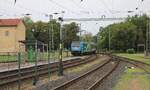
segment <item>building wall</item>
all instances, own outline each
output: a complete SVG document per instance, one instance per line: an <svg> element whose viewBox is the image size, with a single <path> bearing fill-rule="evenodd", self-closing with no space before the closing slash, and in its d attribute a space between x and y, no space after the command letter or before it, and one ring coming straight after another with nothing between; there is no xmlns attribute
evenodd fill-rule
<svg viewBox="0 0 150 90"><path fill-rule="evenodd" d="M25 45L21 43L17 42L20 41L24 41L26 36L26 32L25 25L24 26L23 22L21 22L17 25L19 26L16 28L16 45L15 46L17 47L15 47L17 51L15 52L20 52L18 51L24 52L25 50Z"/></svg>
<svg viewBox="0 0 150 90"><path fill-rule="evenodd" d="M17 27L11 27L13 26L5 27L0 27L0 53L13 52L18 52L20 50L19 46L19 42L17 41L21 40L25 40L25 27L23 23L21 22L20 22ZM25 51L25 49L24 44L21 49L23 49L20 51Z"/></svg>

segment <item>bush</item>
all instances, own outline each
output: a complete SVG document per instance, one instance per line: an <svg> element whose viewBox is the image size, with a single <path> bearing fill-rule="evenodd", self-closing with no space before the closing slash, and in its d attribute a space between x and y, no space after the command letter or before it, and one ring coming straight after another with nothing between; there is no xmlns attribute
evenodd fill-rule
<svg viewBox="0 0 150 90"><path fill-rule="evenodd" d="M129 54L134 54L135 52L136 51L132 48L133 49L128 49L125 51Z"/></svg>

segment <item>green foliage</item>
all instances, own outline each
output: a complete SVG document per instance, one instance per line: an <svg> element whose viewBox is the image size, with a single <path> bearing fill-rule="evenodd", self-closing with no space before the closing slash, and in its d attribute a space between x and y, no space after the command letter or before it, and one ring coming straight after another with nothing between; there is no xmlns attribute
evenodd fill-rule
<svg viewBox="0 0 150 90"><path fill-rule="evenodd" d="M50 41L52 41L52 37L53 35L54 47L55 50L59 48L60 36L60 23L56 22L56 20L53 20L47 23L48 22L36 21L38 22L33 22L29 17L25 17L23 20L25 24L26 28L26 40L30 40L28 41L33 40L31 41L36 40L43 42L43 43L48 44L48 41L52 42ZM77 35L79 28L77 24L73 22L73 23L63 25L63 31L62 29L63 36L63 40L65 48L69 48L70 45L73 40L78 40L79 37Z"/></svg>
<svg viewBox="0 0 150 90"><path fill-rule="evenodd" d="M79 36L78 38L77 34L79 31L79 29L78 25L74 22L73 22L69 24L65 24L63 27L63 41L65 49L66 47L68 50L70 46L72 41L74 41L79 40Z"/></svg>
<svg viewBox="0 0 150 90"><path fill-rule="evenodd" d="M92 33L87 33L83 35L82 35L81 39L82 37L82 41L87 42L92 42L93 40L93 38Z"/></svg>
<svg viewBox="0 0 150 90"><path fill-rule="evenodd" d="M32 31L34 23L29 17L25 17L24 16L23 21L26 27L26 40L35 40L35 38Z"/></svg>
<svg viewBox="0 0 150 90"><path fill-rule="evenodd" d="M136 51L132 48L133 49L128 49L125 51L129 54L134 54L135 52Z"/></svg>
<svg viewBox="0 0 150 90"><path fill-rule="evenodd" d="M98 34L99 35L98 44L99 48L104 49L108 49L109 47L109 33L110 35L110 46L111 50L120 51L125 51L129 48L135 48L136 51L137 49L137 45L139 44L143 44L145 43L146 33L147 20L150 19L145 15L141 16L135 16L127 18L126 21L119 23L112 24L104 28L100 28L100 30Z"/></svg>

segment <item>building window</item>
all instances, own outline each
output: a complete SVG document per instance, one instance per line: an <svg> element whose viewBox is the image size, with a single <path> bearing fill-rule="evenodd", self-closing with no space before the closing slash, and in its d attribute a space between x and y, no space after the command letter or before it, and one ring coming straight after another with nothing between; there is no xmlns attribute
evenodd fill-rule
<svg viewBox="0 0 150 90"><path fill-rule="evenodd" d="M9 36L9 31L6 31L5 34L5 36Z"/></svg>

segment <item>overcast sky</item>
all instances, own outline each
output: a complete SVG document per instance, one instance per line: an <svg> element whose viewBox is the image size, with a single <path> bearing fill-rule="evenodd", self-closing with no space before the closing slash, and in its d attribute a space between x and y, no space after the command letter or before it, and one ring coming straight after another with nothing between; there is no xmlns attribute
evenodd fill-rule
<svg viewBox="0 0 150 90"><path fill-rule="evenodd" d="M57 12L65 11L64 16L64 18L99 18L103 15L105 15L107 19L107 17L127 17L128 15L132 15L130 16L137 14L145 13L149 14L150 10L150 0L144 0L143 2L140 0L82 0L82 3L81 0L17 0L16 4L14 6L14 0L0 0L0 18L19 18L24 16L23 14L29 13L32 14L31 17L34 21L40 20L44 21L48 21L48 17L45 16L45 14L51 14ZM77 23L81 23L81 29L87 30L87 31L92 33L95 34L97 33L100 26L105 26L112 23L116 22L120 22L118 21L85 21L77 22ZM127 13L127 11L135 11L132 13ZM56 18L60 16L61 15L55 15L54 18ZM138 8L138 10L135 9Z"/></svg>

